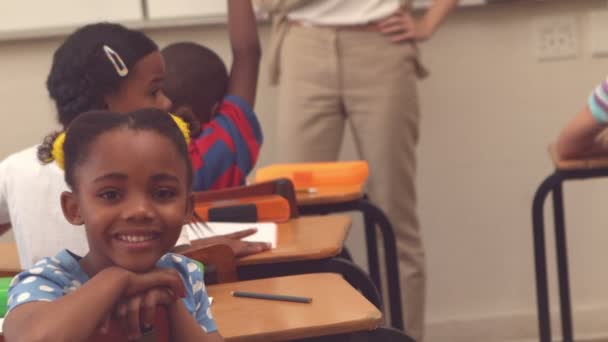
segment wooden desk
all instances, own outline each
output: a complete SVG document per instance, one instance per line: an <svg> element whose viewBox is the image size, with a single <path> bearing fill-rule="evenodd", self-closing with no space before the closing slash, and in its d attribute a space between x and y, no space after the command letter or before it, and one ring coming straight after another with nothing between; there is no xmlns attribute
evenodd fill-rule
<svg viewBox="0 0 608 342"><path fill-rule="evenodd" d="M15 243L11 242L6 242L4 243L0 243L0 277L5 277L12 276L21 271L16 245Z"/></svg>
<svg viewBox="0 0 608 342"><path fill-rule="evenodd" d="M352 221L350 217L342 215L329 215L325 216L312 216L295 219L278 225L278 234L277 247L273 250L238 259L238 265L247 265L309 260L314 260L333 257L340 254ZM0 276L10 276L21 271L15 243L0 243Z"/></svg>
<svg viewBox="0 0 608 342"><path fill-rule="evenodd" d="M296 199L298 206L311 205L327 204L342 203L356 200L363 197L363 193L360 186L353 187L347 187L327 188L319 189L315 192L310 192L296 191Z"/></svg>
<svg viewBox="0 0 608 342"><path fill-rule="evenodd" d="M382 316L380 312L341 277L337 274L319 273L248 281L207 286L208 294L214 298L212 311L219 330L228 342L252 341L262 341L267 342L373 330L382 325ZM312 297L314 302L307 304L232 297L231 293L236 290ZM4 341L0 332L0 342Z"/></svg>
<svg viewBox="0 0 608 342"><path fill-rule="evenodd" d="M361 331L368 331L378 328L382 323L381 313L338 274L318 273L256 280L208 286L208 292L214 299L211 309L221 334L229 342L254 341L279 341ZM232 297L231 293L235 290L266 293L287 294L314 298L311 304L306 304Z"/></svg>
<svg viewBox="0 0 608 342"><path fill-rule="evenodd" d="M343 245L351 225L351 217L342 215L328 215L324 216L308 216L290 220L289 222L278 224L278 232L277 247L269 251L253 255L238 259L238 265L247 265L262 264L294 261L315 260L333 257L338 255L342 251Z"/></svg>

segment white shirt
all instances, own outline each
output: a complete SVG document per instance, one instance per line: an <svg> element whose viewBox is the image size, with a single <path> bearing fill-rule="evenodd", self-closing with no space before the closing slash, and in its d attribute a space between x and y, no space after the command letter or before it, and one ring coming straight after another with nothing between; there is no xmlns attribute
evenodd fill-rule
<svg viewBox="0 0 608 342"><path fill-rule="evenodd" d="M399 9L401 4L400 0L315 0L292 11L288 15L289 20L295 20L314 25L351 25L364 24L382 19L390 15Z"/></svg>
<svg viewBox="0 0 608 342"><path fill-rule="evenodd" d="M29 268L40 259L56 255L64 248L82 256L88 252L88 245L84 227L71 225L65 218L61 209L60 198L61 193L69 190L64 180L64 172L54 163L43 165L37 160L37 145L11 155L0 163L0 223L11 223L17 246L21 267L25 269ZM185 229L183 229L177 244L190 244Z"/></svg>

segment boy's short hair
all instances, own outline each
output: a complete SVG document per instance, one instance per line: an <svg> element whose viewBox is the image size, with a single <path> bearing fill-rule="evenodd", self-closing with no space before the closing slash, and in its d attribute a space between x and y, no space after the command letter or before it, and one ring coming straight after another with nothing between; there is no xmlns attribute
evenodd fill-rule
<svg viewBox="0 0 608 342"><path fill-rule="evenodd" d="M228 84L228 72L221 58L213 51L196 43L186 42L181 42L168 45L161 52L164 58L166 67L165 93L172 101L174 110L182 106L189 106L202 124L209 121L212 114L211 110L214 105L220 102L226 93Z"/></svg>

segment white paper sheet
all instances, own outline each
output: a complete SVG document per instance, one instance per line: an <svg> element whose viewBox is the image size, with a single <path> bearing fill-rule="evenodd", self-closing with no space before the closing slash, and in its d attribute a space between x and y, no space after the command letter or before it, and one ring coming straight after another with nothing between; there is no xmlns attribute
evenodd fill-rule
<svg viewBox="0 0 608 342"><path fill-rule="evenodd" d="M212 232L210 232L204 228L199 223L199 229L195 229L190 225L184 226L191 241L201 238L227 234L251 228L257 228L258 231L254 234L243 239L244 241L261 242L266 242L271 244L272 248L275 248L277 244L277 224L273 223L242 223L220 222L205 222L211 228Z"/></svg>

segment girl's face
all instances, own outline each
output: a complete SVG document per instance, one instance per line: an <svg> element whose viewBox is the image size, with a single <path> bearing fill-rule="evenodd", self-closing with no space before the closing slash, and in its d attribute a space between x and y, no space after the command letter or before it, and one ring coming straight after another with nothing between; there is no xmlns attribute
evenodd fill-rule
<svg viewBox="0 0 608 342"><path fill-rule="evenodd" d="M105 268L114 265L136 272L146 272L153 268L160 257L172 249L176 242L182 226L190 219L192 208L192 196L187 183L187 166L171 140L154 131L120 128L101 134L91 146L88 156L75 170L76 192L65 192L62 196L62 206L66 217L72 224L85 224L90 251L81 261L84 270L91 276Z"/></svg>
<svg viewBox="0 0 608 342"><path fill-rule="evenodd" d="M105 102L108 107L107 109L114 112L125 113L144 108L156 108L168 112L171 106L171 101L167 97L162 90L165 72L165 67L163 58L158 50L147 55L137 62L131 69L125 81L121 83L118 89L105 97Z"/></svg>

